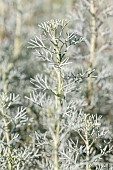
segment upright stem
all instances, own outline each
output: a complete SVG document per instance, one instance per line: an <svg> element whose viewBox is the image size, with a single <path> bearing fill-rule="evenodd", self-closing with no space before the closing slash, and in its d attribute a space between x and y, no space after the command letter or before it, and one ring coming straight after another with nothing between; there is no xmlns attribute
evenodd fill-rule
<svg viewBox="0 0 113 170"><path fill-rule="evenodd" d="M89 129L91 125L89 121L89 115L87 114L85 114L85 123L84 134L83 136L82 132L78 131L79 136L80 136L84 143L86 147L86 170L91 170L90 161L90 149L94 141L91 143L90 144L89 134L88 136L89 132Z"/></svg>
<svg viewBox="0 0 113 170"><path fill-rule="evenodd" d="M3 107L0 111L2 115L3 119L4 127L4 134L7 145L7 152L8 166L8 170L12 170L13 169L12 164L10 160L11 156L11 148L9 143L10 141L10 137L8 124L7 120L6 115L7 114L4 108ZM8 91L8 82L7 75L11 69L12 67L13 66L9 64L5 65L8 66L4 69L0 69L1 73L1 75L3 83L3 91L6 95Z"/></svg>
<svg viewBox="0 0 113 170"><path fill-rule="evenodd" d="M89 67L91 70L92 72L94 60L95 55L95 51L96 37L96 22L95 13L94 0L90 0L90 5L91 19L91 40L90 45L91 43L90 48L90 54ZM92 90L92 80L91 75L88 80L88 102L89 106L91 102Z"/></svg>
<svg viewBox="0 0 113 170"><path fill-rule="evenodd" d="M5 25L4 20L5 8L5 4L3 0L1 0L0 3L0 13L1 17L0 28L0 39L1 41L3 37L4 39L5 31Z"/></svg>
<svg viewBox="0 0 113 170"><path fill-rule="evenodd" d="M55 134L53 135L55 136L53 139L53 143L54 149L53 147L54 151L54 170L58 170L59 169L58 158L58 153L59 139L60 123L60 117L59 113L58 113L55 127L54 132ZM57 101L56 106L56 110L58 110L58 112L61 110L61 101L62 87L62 83L61 72L61 68L58 68L57 72L56 70L57 74L57 78L58 82L57 87L57 97L56 101L57 99L56 103ZM60 62L59 49L59 47L58 49L57 43L55 39L55 34L52 41L55 42L53 43L57 45L55 45L56 54L57 64L61 64L58 62Z"/></svg>
<svg viewBox="0 0 113 170"><path fill-rule="evenodd" d="M89 67L91 71L93 70L93 66L95 54L96 37L96 17L94 1L96 0L90 0L90 5L91 21L91 33L90 48L90 54ZM89 117L90 116L86 115L86 129L85 136L86 152L86 170L91 170L90 163L90 146L88 134L88 130L89 126L88 128ZM91 102L91 100L93 93L92 95L93 90L92 87L93 89L92 84L92 80L91 75L88 79L88 104L90 107Z"/></svg>
<svg viewBox="0 0 113 170"><path fill-rule="evenodd" d="M85 121L86 124L85 137L86 151L86 162L87 160L86 165L86 170L91 170L89 159L90 157L90 147L88 133L88 128L89 124L88 126L89 118L90 117L86 115L86 123Z"/></svg>
<svg viewBox="0 0 113 170"><path fill-rule="evenodd" d="M6 120L4 111L2 108L1 112L4 118L3 117L4 126L5 136L8 147L8 151L7 149L8 153L8 170L12 170L12 164L10 160L11 150L11 149L8 143L9 143L10 140L9 131L7 120Z"/></svg>
<svg viewBox="0 0 113 170"><path fill-rule="evenodd" d="M14 44L13 59L14 61L17 60L20 52L20 45L21 41L20 43L21 33L21 14L22 16L21 11L21 0L17 0L17 9L16 22L16 26L15 35Z"/></svg>
<svg viewBox="0 0 113 170"><path fill-rule="evenodd" d="M53 147L54 152L53 150L54 154L54 159L53 157L54 161L54 170L58 170L59 169L58 158L58 151L59 137L59 132L60 124L58 120L56 127L55 131L56 129L55 138L53 138L53 143L54 149Z"/></svg>

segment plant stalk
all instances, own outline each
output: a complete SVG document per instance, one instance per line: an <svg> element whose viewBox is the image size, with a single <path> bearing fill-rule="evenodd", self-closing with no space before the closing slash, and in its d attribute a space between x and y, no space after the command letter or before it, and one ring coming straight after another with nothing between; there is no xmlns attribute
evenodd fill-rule
<svg viewBox="0 0 113 170"><path fill-rule="evenodd" d="M89 159L90 161L90 147L88 134L88 130L89 126L88 121L89 123L89 117L90 116L86 115L86 120L85 125L86 123L85 137L86 151L86 170L91 170L90 163Z"/></svg>
<svg viewBox="0 0 113 170"><path fill-rule="evenodd" d="M90 2L90 6L91 20L91 38L90 45L91 43L90 48L90 54L89 67L92 72L94 60L95 55L95 51L96 37L96 22L95 13L94 0L91 0ZM88 79L88 105L92 104L91 103L92 91L93 86L92 88L92 80L91 75Z"/></svg>
<svg viewBox="0 0 113 170"><path fill-rule="evenodd" d="M8 125L8 124L5 117L4 115L5 115L3 108L2 110L2 114L4 117L3 119L4 125L5 136L8 147L8 170L13 170L12 164L10 160L11 150L11 149L8 143L9 143L10 139L9 133L7 132L9 132Z"/></svg>
<svg viewBox="0 0 113 170"><path fill-rule="evenodd" d="M16 26L15 35L14 44L13 59L15 61L18 59L20 51L21 45L20 38L21 40L21 19L22 15L21 11L22 9L21 4L21 0L17 0L17 7L16 22Z"/></svg>
<svg viewBox="0 0 113 170"><path fill-rule="evenodd" d="M55 138L53 138L54 154L54 170L59 170L58 157L58 152L59 140L60 124L60 117L59 113L61 109L61 102L62 86L62 81L61 72L61 68L58 68L57 72L56 70L57 74L57 80L58 82L57 87L57 91L56 106L56 110L58 110L58 113L55 127L54 132L55 130ZM54 47L56 51L56 60L57 64L61 64L60 63L59 48L56 41L55 37L55 33L54 32L53 40L52 40L54 44L56 44Z"/></svg>

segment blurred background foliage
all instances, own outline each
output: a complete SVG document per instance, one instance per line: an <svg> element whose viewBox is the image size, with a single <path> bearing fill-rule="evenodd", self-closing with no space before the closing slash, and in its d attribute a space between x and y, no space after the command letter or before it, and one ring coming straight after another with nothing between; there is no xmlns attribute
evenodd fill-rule
<svg viewBox="0 0 113 170"><path fill-rule="evenodd" d="M92 34L92 24L91 26L92 19L89 10L90 6L87 4L91 1L85 0L81 1L77 0L13 0L0 0L0 91L6 93L13 92L20 95L23 105L27 107L28 112L29 116L35 118L31 126L25 127L21 132L22 136L22 140L29 141L26 135L31 133L39 128L44 131L42 122L39 115L40 110L27 100L24 96L29 96L30 90L31 92L30 78L34 77L37 73L42 73L49 74L48 67L47 69L45 63L38 60L36 56L33 55L32 51L27 48L28 44L27 43L30 39L36 35L41 35L38 29L38 25L42 22L47 21L53 19L69 19L70 21L69 25L70 29L70 32L77 32L83 36L87 39L86 43L82 43L72 48L68 54L72 62L72 67L67 71L78 73L80 69L95 69L95 75L98 77L87 81L81 85L81 90L77 97L85 96L84 97L87 104L84 108L85 112L90 112L93 114L104 115L104 120L103 124L106 124L108 128L111 132L110 134L112 139L113 135L112 133L113 131L113 17L113 4L112 0L102 0L96 2L95 25L95 39L94 46L92 50L94 50L94 57L92 61L90 60L91 52L90 45L93 40L91 40Z"/></svg>

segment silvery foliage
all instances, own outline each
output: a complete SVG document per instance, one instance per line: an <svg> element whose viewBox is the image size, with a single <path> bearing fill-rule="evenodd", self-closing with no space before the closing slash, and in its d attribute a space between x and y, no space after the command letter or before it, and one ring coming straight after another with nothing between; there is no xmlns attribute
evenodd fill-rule
<svg viewBox="0 0 113 170"><path fill-rule="evenodd" d="M110 19L113 20L113 8L112 3L110 6L110 0L108 3L104 0L102 0L98 1L94 0L95 9L96 13L95 15L96 25L96 37L95 56L93 66L96 70L97 74L97 78L92 80L93 82L93 86L94 90L92 99L91 104L91 109L92 107L95 112L100 112L105 115L112 114L112 107L111 103L113 98L113 91L112 87L113 79L113 72L112 61L113 63L112 56L112 51L113 41L111 37L112 37L112 30L110 27ZM84 51L84 46L75 50L73 48L74 54L72 59L76 61L75 65L75 69L77 66L80 67L82 61L85 68L89 66L87 66L90 58L90 51L91 45L90 47L91 37L91 18L93 14L92 14L90 10L91 6L91 1L87 0L80 0L75 3L75 10L69 14L69 19L73 21L72 30L76 30L81 36L81 34L86 37L86 42L85 49ZM84 86L83 86L82 90L85 90ZM111 110L111 113L108 111Z"/></svg>
<svg viewBox="0 0 113 170"><path fill-rule="evenodd" d="M19 133L19 131L27 125L28 127L32 120L27 115L26 108L23 107L21 101L20 103L19 95L14 95L16 94L12 93L7 94L3 92L1 92L0 97L0 169L2 170L6 170L11 168L16 170L20 170L26 169L26 165L29 165L29 168L32 160L33 160L33 153L35 153L30 145L28 146L24 144L22 144L21 137L21 136Z"/></svg>
<svg viewBox="0 0 113 170"><path fill-rule="evenodd" d="M106 1L102 0L98 1L94 0L94 3L96 12L95 16L96 24L96 37L95 56L93 66L96 70L97 74L98 75L96 79L92 79L93 85L93 93L91 101L91 104L89 109L91 109L93 113L98 113L98 115L104 115L104 121L102 122L102 126L104 129L108 129L112 132L107 133L102 140L111 138L113 139L112 130L113 132L112 123L112 119L113 115L112 108L112 104L111 104L113 97L113 88L111 88L113 83L113 69L112 64L113 60L112 53L112 48L113 42L111 38L112 36L112 29L110 29L110 25L109 20L113 20L112 15L113 17L113 8L112 3L110 6L110 1L106 3ZM91 37L91 25L91 18L93 14L92 14L90 10L91 8L91 1L85 0L79 0L81 1L76 1L75 5L75 9L74 11L70 13L69 17L73 22L72 30L75 30L86 37L86 47L84 51L84 47L81 47L82 50L79 49L73 52L77 55L73 55L73 59L74 61L75 59L76 63L75 69L77 69L77 66L80 67L82 61L84 62L83 66L87 69L90 56L90 51L91 45L90 47ZM113 163L112 158L112 154L108 156L110 157L105 158L105 162L110 162L106 165L105 169L109 169L111 167L112 170L112 166ZM83 84L82 91L83 89L84 93L87 91L85 84ZM102 168L104 169L105 164Z"/></svg>
<svg viewBox="0 0 113 170"><path fill-rule="evenodd" d="M39 168L39 169L52 170L54 169L52 158L53 144L52 146L53 140L51 135L57 121L58 115L60 116L60 126L58 152L59 165L59 169L66 170L77 170L79 169L84 170L87 162L88 161L90 165L98 170L103 170L104 166L100 164L103 162L102 156L111 152L112 148L110 145L110 141L107 143L101 141L102 137L106 135L107 130L102 128L102 118L96 115L88 114L84 113L84 107L87 107L87 104L81 92L80 85L82 83L90 76L95 77L93 74L94 70L92 71L89 70L85 71L82 69L79 73L73 72L68 72L71 68L72 64L69 60L70 58L69 53L69 49L72 50L71 47L76 45L86 40L80 35L74 32L67 32L67 27L68 21L64 20L52 20L40 24L41 32L40 36L36 36L30 40L28 48L32 48L38 60L43 60L47 66L49 71L44 70L44 74L38 74L33 78L31 78L32 90L29 97L25 97L38 106L36 107L40 108L40 120L44 129L44 132L37 130L32 138L33 138L33 145L38 152L39 156L37 156L36 162ZM59 68L62 72L61 76L63 81L62 94L59 95L57 92L57 84L56 73ZM55 105L56 101L56 97L61 97L61 108L57 109ZM87 150L86 145L87 141L89 144L89 158L87 158ZM99 152L98 154L96 150L93 146L96 142ZM56 52L56 45L58 50ZM56 58L57 55L60 58Z"/></svg>

